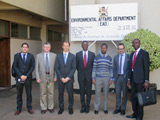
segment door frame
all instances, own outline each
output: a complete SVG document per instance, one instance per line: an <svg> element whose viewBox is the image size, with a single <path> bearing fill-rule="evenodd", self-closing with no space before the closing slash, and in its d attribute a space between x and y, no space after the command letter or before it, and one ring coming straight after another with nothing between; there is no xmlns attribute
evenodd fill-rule
<svg viewBox="0 0 160 120"><path fill-rule="evenodd" d="M0 39L7 39L8 41L8 47L7 51L8 57L7 56L8 61L7 66L8 64L7 68L8 66L7 73L8 73L7 80L7 86L5 86L11 88L11 53L10 48L11 50L10 41L10 28L11 30L10 25L11 24L10 21L8 21L0 19L0 21L4 21L8 23L8 36L0 36Z"/></svg>

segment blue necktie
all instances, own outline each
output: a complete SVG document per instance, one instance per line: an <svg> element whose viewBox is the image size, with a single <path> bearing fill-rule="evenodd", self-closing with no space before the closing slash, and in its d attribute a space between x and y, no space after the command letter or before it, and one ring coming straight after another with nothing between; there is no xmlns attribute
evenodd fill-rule
<svg viewBox="0 0 160 120"><path fill-rule="evenodd" d="M23 54L23 61L25 64L25 54Z"/></svg>
<svg viewBox="0 0 160 120"><path fill-rule="evenodd" d="M67 54L65 52L64 57L64 61L66 65L67 59Z"/></svg>

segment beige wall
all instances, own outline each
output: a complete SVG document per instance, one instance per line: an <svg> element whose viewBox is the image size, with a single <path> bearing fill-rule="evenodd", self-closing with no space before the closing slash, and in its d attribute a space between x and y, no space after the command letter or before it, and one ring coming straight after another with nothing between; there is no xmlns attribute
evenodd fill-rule
<svg viewBox="0 0 160 120"><path fill-rule="evenodd" d="M159 13L160 9L160 6L159 8L160 1L158 0L151 1L149 0L70 0L70 2L69 7L73 5L82 5L99 4L104 4L121 3L128 3L137 2L138 4L138 18L139 16L138 24L139 28L148 29L160 36L159 27L160 29L160 23L159 25L160 17ZM159 77L160 69L158 69L151 72L150 73L150 82L153 83L151 82L157 83L159 91L160 89L160 84ZM81 50L80 43L81 42L71 42L71 51L75 53L76 52L80 50ZM116 53L116 49L114 45L110 42L105 42L109 45L108 54L112 56L113 57ZM98 42L92 47L95 49L91 50L97 54L100 52L100 46L102 42ZM79 88L78 85L77 80L76 78L75 87L75 88ZM118 44L118 42L115 43ZM74 77L77 78L77 76Z"/></svg>
<svg viewBox="0 0 160 120"><path fill-rule="evenodd" d="M64 0L0 0L1 1L12 5L25 10L39 15L49 18L59 21L64 22Z"/></svg>

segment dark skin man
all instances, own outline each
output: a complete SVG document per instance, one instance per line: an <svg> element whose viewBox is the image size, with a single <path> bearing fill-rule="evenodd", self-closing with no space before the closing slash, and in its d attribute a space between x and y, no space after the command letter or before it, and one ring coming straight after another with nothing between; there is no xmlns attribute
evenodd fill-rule
<svg viewBox="0 0 160 120"><path fill-rule="evenodd" d="M139 47L140 49L140 40L136 39L134 41L133 39L132 45L136 51ZM149 82L147 81L145 81L144 86L146 88L148 88L149 84ZM130 89L131 85L130 81L128 81L127 85Z"/></svg>
<svg viewBox="0 0 160 120"><path fill-rule="evenodd" d="M101 52L105 57L105 55L107 52L107 46L103 45L101 48ZM96 82L93 78L92 83L95 84L96 84ZM112 84L112 80L110 80L109 83L110 86Z"/></svg>

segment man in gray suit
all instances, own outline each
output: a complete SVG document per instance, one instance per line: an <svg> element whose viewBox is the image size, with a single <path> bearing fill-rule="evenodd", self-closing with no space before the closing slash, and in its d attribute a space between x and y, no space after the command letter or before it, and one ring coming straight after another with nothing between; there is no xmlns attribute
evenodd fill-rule
<svg viewBox="0 0 160 120"><path fill-rule="evenodd" d="M73 101L74 103L73 94L73 89L74 75L76 67L76 62L75 55L73 55L73 54L69 52L70 44L69 42L65 41L62 46L63 50L63 52L57 55L55 67L57 75L58 81L58 91L59 97L58 95L59 101L59 107L60 109L58 113L59 115L63 113L64 107L64 93L65 85L68 93L68 102L69 106L68 107L69 113L70 115L73 114Z"/></svg>
<svg viewBox="0 0 160 120"><path fill-rule="evenodd" d="M125 111L127 102L127 81L129 69L128 70L129 59L129 55L125 53L125 47L123 43L120 43L118 46L118 50L119 54L114 57L113 68L113 76L115 81L114 84L115 82L116 96L116 108L113 113L114 114L118 114L120 112L121 115L125 115ZM121 101L121 92L123 93L123 97Z"/></svg>
<svg viewBox="0 0 160 120"><path fill-rule="evenodd" d="M41 114L45 114L48 108L48 111L51 113L55 112L54 111L54 81L57 81L56 76L54 68L56 56L56 54L50 52L51 46L51 44L47 42L47 43L44 44L43 47L44 52L41 53L37 55L36 60L36 79L38 84L39 82L40 86L40 102L41 110Z"/></svg>

